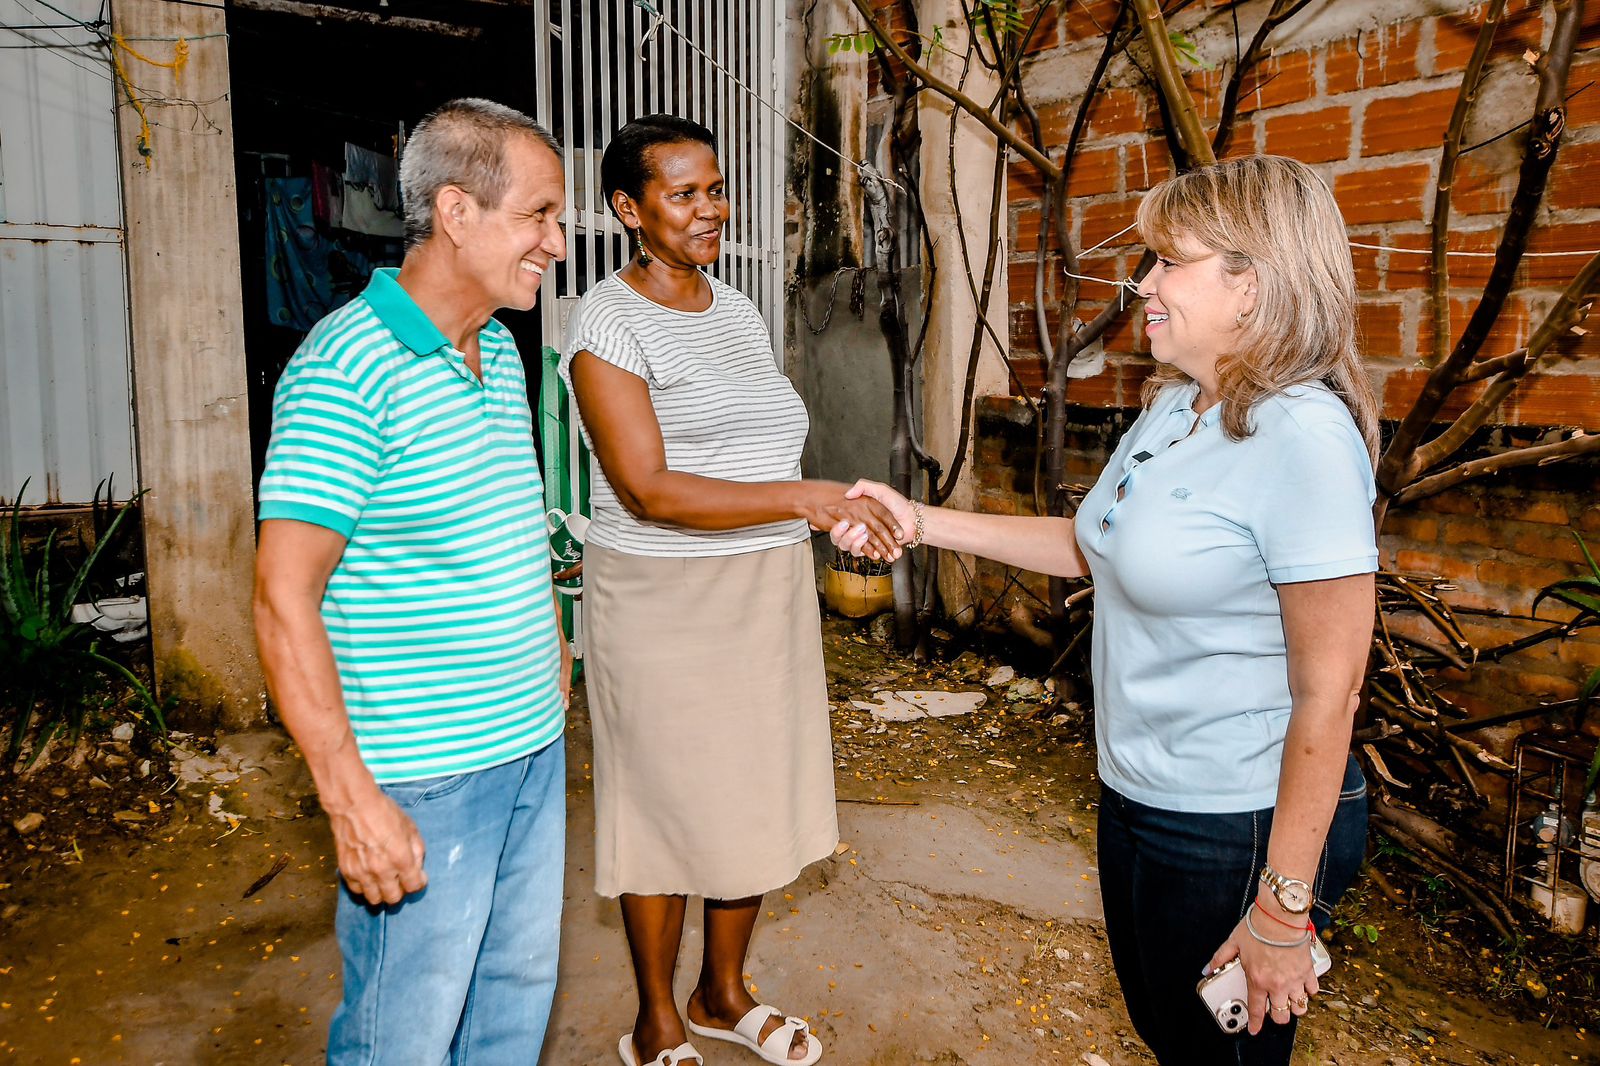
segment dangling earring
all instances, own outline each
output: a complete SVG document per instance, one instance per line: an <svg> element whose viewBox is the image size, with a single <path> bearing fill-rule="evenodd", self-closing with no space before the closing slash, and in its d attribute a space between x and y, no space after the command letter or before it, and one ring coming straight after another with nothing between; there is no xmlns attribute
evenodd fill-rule
<svg viewBox="0 0 1600 1066"><path fill-rule="evenodd" d="M654 260L648 251L643 240L642 233L642 226L633 233L637 243L637 255L638 263L641 268L648 267Z"/></svg>
<svg viewBox="0 0 1600 1066"><path fill-rule="evenodd" d="M1242 327L1249 314L1250 313L1243 310L1241 310L1236 313L1236 325Z"/></svg>

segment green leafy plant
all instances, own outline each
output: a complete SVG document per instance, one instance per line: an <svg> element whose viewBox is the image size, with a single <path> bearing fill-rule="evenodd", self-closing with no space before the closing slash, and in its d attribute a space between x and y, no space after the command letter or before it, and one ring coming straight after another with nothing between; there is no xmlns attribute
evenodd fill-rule
<svg viewBox="0 0 1600 1066"><path fill-rule="evenodd" d="M110 677L125 683L136 697L142 720L160 736L165 736L165 716L149 690L126 666L101 652L89 626L72 620L73 608L101 557L114 542L131 508L124 508L108 523L92 550L63 583L54 580L56 532L49 533L32 570L24 554L21 531L22 499L28 488L25 481L11 508L8 528L0 541L0 712L12 712L6 767L15 765L27 736L36 726L39 732L38 752L61 730L75 739L90 722L93 680Z"/></svg>
<svg viewBox="0 0 1600 1066"><path fill-rule="evenodd" d="M1574 531L1573 536L1577 541L1590 571L1589 575L1555 582L1540 590L1532 603L1532 613L1536 616L1540 603L1547 599L1552 599L1576 609L1580 614L1567 624L1569 632L1588 624L1600 624L1600 568L1583 538ZM1580 692L1580 710L1586 707L1600 687L1600 666L1587 676ZM1592 789L1600 775L1600 750L1598 750L1591 765L1585 790Z"/></svg>

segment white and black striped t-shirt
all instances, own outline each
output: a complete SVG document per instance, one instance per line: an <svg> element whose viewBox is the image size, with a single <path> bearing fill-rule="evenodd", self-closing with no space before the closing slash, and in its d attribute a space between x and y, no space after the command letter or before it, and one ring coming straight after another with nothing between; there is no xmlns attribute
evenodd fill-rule
<svg viewBox="0 0 1600 1066"><path fill-rule="evenodd" d="M702 312L677 311L652 302L614 275L593 286L571 316L560 372L571 389L570 364L576 352L585 351L645 380L663 438L670 470L731 481L758 482L799 480L802 451L810 425L805 406L787 377L777 367L767 329L753 303L736 289L708 275L712 304ZM645 556L725 556L789 545L808 539L808 525L799 519L724 531L704 531L638 520L623 507L597 462L591 465L591 522L586 543L605 548Z"/></svg>

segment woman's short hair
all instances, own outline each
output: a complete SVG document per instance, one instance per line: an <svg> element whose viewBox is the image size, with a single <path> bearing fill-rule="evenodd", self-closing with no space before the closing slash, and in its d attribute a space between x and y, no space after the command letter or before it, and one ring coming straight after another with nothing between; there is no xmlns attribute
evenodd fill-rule
<svg viewBox="0 0 1600 1066"><path fill-rule="evenodd" d="M1283 156L1257 155L1200 167L1156 185L1139 204L1136 222L1145 245L1163 258L1186 261L1176 244L1184 237L1220 255L1225 274L1238 276L1253 268L1258 278L1254 311L1243 320L1236 345L1218 362L1223 427L1231 439L1242 439L1251 433L1250 414L1255 402L1298 384L1321 380L1346 403L1374 458L1379 436L1376 400L1357 347L1354 270L1344 221L1330 189L1308 166ZM1181 371L1162 365L1145 384L1146 403L1163 387L1184 377Z"/></svg>
<svg viewBox="0 0 1600 1066"><path fill-rule="evenodd" d="M656 176L651 151L658 146L688 143L701 143L717 153L717 142L711 130L698 122L668 114L654 114L631 121L618 130L604 149L600 167L602 190L606 202L614 211L613 196L619 190L635 200L640 199L649 180Z"/></svg>
<svg viewBox="0 0 1600 1066"><path fill-rule="evenodd" d="M559 154L559 143L550 133L523 112L486 99L462 98L447 102L428 114L414 129L403 150L400 167L400 184L405 217L405 246L410 250L433 236L433 205L441 188L452 184L464 190L488 211L498 207L511 181L505 158L505 147L512 136L528 136Z"/></svg>

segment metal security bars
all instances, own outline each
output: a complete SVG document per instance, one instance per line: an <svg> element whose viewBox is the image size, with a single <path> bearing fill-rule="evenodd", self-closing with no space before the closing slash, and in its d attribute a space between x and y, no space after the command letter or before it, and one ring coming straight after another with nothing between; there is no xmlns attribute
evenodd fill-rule
<svg viewBox="0 0 1600 1066"><path fill-rule="evenodd" d="M647 6L634 0L545 0L535 5L537 68L544 77L537 116L562 142L566 172L568 259L556 268L554 292L547 289L543 315L545 342L560 347L568 311L589 287L627 263L627 234L602 200L599 158L612 133L632 118L666 111L702 122L716 133L732 214L715 274L750 297L767 320L780 365L783 361L783 307L784 129L779 115L784 101L784 11L778 0L655 0Z"/></svg>

